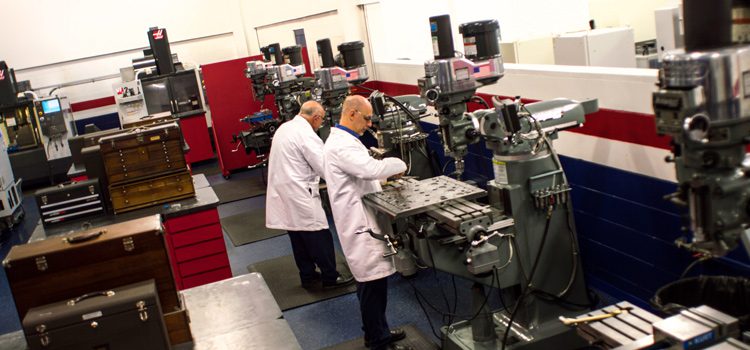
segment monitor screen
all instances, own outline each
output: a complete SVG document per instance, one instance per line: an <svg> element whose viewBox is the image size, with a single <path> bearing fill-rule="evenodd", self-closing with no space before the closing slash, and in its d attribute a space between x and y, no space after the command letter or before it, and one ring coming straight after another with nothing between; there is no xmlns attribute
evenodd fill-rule
<svg viewBox="0 0 750 350"><path fill-rule="evenodd" d="M61 111L60 103L59 99L52 99L48 100L45 100L41 102L44 114L59 112Z"/></svg>

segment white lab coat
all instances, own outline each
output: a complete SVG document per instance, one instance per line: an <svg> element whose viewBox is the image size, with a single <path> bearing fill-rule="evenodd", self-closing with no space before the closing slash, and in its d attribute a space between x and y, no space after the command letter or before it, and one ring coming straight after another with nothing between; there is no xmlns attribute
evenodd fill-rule
<svg viewBox="0 0 750 350"><path fill-rule="evenodd" d="M325 163L325 176L335 224L345 257L352 273L357 281L364 282L384 278L396 272L392 258L383 258L383 254L388 250L385 242L373 238L368 234L354 234L369 229L377 233L391 233L391 227L386 217L378 217L373 209L365 206L361 198L366 194L382 190L379 180L405 171L408 167L402 160L395 158L377 160L369 156L367 149L357 138L345 131L333 127L324 147Z"/></svg>
<svg viewBox="0 0 750 350"><path fill-rule="evenodd" d="M323 209L319 192L319 186L320 178L323 174L323 142L304 118L298 115L291 120L281 125L274 135L269 157L269 167L266 200L266 228L293 231L316 231L328 228L328 223Z"/></svg>

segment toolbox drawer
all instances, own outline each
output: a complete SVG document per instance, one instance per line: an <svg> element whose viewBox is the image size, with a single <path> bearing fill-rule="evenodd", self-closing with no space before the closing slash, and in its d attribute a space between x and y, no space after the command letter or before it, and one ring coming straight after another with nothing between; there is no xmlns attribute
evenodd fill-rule
<svg viewBox="0 0 750 350"><path fill-rule="evenodd" d="M212 210L207 210L191 214L167 219L165 222L165 228L169 234L176 234L183 231L197 227L220 222L218 210L214 209Z"/></svg>
<svg viewBox="0 0 750 350"><path fill-rule="evenodd" d="M223 239L216 239L209 241L181 248L175 249L175 257L178 263L184 262L190 260L221 252L226 252L225 243Z"/></svg>
<svg viewBox="0 0 750 350"><path fill-rule="evenodd" d="M180 232L179 234L170 234L168 239L171 239L172 247L176 249L201 242L223 237L222 229L220 224L216 223L210 225L198 227L190 230Z"/></svg>
<svg viewBox="0 0 750 350"><path fill-rule="evenodd" d="M224 252L204 257L179 264L180 275L183 276L183 282L186 277L184 276L189 276L212 270L220 268L220 267L229 266L229 261L227 255Z"/></svg>

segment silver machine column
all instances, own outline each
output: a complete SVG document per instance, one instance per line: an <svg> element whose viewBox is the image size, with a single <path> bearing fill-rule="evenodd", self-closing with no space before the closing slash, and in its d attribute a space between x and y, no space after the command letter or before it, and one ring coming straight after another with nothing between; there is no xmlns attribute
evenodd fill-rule
<svg viewBox="0 0 750 350"><path fill-rule="evenodd" d="M689 208L690 225L684 229L690 238L678 239L677 244L706 257L720 257L742 243L750 254L750 158L745 150L750 141L750 46L746 44L749 37L740 21L733 25L733 15L743 16L750 9L747 2L725 0L708 2L684 0L685 53L666 54L659 75L659 90L653 94L657 133L672 136L672 155L665 160L675 163L678 191L668 197L672 202Z"/></svg>

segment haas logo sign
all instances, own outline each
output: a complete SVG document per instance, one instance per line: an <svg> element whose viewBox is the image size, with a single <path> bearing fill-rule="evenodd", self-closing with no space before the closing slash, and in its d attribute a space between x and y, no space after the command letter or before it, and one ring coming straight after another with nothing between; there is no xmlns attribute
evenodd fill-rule
<svg viewBox="0 0 750 350"><path fill-rule="evenodd" d="M163 39L164 35L163 34L163 29L159 29L154 31L153 30L152 34L155 40L159 40Z"/></svg>
<svg viewBox="0 0 750 350"><path fill-rule="evenodd" d="M5 70L0 70L0 81L1 81L5 79Z"/></svg>

